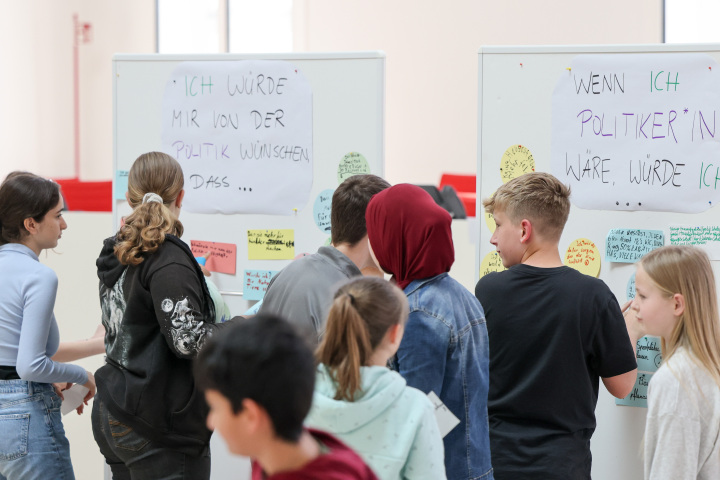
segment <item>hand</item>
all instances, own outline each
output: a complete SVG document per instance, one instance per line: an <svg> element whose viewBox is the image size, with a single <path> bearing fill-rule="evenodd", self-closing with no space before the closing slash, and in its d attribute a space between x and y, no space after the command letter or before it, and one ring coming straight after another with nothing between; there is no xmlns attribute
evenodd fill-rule
<svg viewBox="0 0 720 480"><path fill-rule="evenodd" d="M200 265L200 268L203 273L206 277L210 277L211 276L211 272L205 267L206 266Z"/></svg>
<svg viewBox="0 0 720 480"><path fill-rule="evenodd" d="M84 406L88 404L88 401L94 397L96 392L96 385L94 376L91 372L87 371L88 381L82 386L88 388L88 392L83 400L83 404L80 405L76 410L78 415L83 414Z"/></svg>
<svg viewBox="0 0 720 480"><path fill-rule="evenodd" d="M72 386L72 382L61 382L57 383L53 384L56 394L61 398L59 399L64 400L64 396L63 391L68 389Z"/></svg>
<svg viewBox="0 0 720 480"><path fill-rule="evenodd" d="M633 301L631 300L624 304L621 308L623 314L630 339L633 345L646 334L645 325L637 319L636 313L632 306Z"/></svg>

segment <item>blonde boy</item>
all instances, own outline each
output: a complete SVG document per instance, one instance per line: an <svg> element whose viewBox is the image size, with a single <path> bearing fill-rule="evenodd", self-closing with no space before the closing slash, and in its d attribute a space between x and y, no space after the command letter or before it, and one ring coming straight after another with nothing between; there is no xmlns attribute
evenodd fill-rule
<svg viewBox="0 0 720 480"><path fill-rule="evenodd" d="M590 479L591 464L590 439L596 425L594 410L596 406L600 377L609 392L619 398L625 397L633 387L636 374L634 347L637 338L630 338L617 300L604 282L562 265L558 244L570 210L570 190L549 173L534 172L521 176L501 186L492 197L483 202L486 211L493 215L497 227L490 241L509 270L484 276L477 284L475 294L485 309L490 345L490 385L488 400L492 462L496 479Z"/></svg>

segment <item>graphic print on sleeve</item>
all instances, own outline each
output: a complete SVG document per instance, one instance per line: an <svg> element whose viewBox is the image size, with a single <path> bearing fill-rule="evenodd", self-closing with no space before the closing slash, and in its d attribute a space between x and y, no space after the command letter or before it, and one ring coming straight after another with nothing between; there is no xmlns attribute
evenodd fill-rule
<svg viewBox="0 0 720 480"><path fill-rule="evenodd" d="M127 348L122 340L120 342L118 335L126 308L126 304L123 287L127 270L126 268L116 283L110 288L100 282L101 317L102 323L106 331L105 340L107 354L124 366L127 366Z"/></svg>
<svg viewBox="0 0 720 480"><path fill-rule="evenodd" d="M171 332L173 343L178 352L184 355L193 355L199 351L203 344L206 338L207 331L202 320L196 320L196 313L198 313L188 301L187 297L175 302L169 298L162 299L161 308L164 313L170 314ZM199 314L198 319L203 317Z"/></svg>

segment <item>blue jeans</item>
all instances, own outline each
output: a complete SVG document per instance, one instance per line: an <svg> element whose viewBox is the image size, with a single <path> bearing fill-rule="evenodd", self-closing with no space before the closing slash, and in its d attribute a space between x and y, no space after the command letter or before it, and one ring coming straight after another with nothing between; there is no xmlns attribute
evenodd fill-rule
<svg viewBox="0 0 720 480"><path fill-rule="evenodd" d="M21 380L0 380L0 480L28 480L49 478L67 480L75 479L70 457L69 444L64 431L60 410L61 401L51 384L38 383Z"/></svg>
<svg viewBox="0 0 720 480"><path fill-rule="evenodd" d="M207 480L210 476L211 461L208 448L205 455L197 457L182 453L143 437L129 426L123 424L113 417L98 394L94 399L91 419L94 437L113 474L113 480Z"/></svg>

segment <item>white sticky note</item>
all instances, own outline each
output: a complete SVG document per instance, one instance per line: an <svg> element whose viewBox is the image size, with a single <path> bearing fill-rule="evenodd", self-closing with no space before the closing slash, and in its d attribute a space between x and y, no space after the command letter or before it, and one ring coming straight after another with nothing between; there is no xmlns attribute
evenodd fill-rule
<svg viewBox="0 0 720 480"><path fill-rule="evenodd" d="M64 398L61 405L61 411L62 415L66 415L81 405L89 390L82 385L74 384L70 389L63 391Z"/></svg>
<svg viewBox="0 0 720 480"><path fill-rule="evenodd" d="M428 397L432 403L435 409L435 415L441 435L443 438L454 428L460 423L460 420L450 411L432 390L428 395Z"/></svg>

